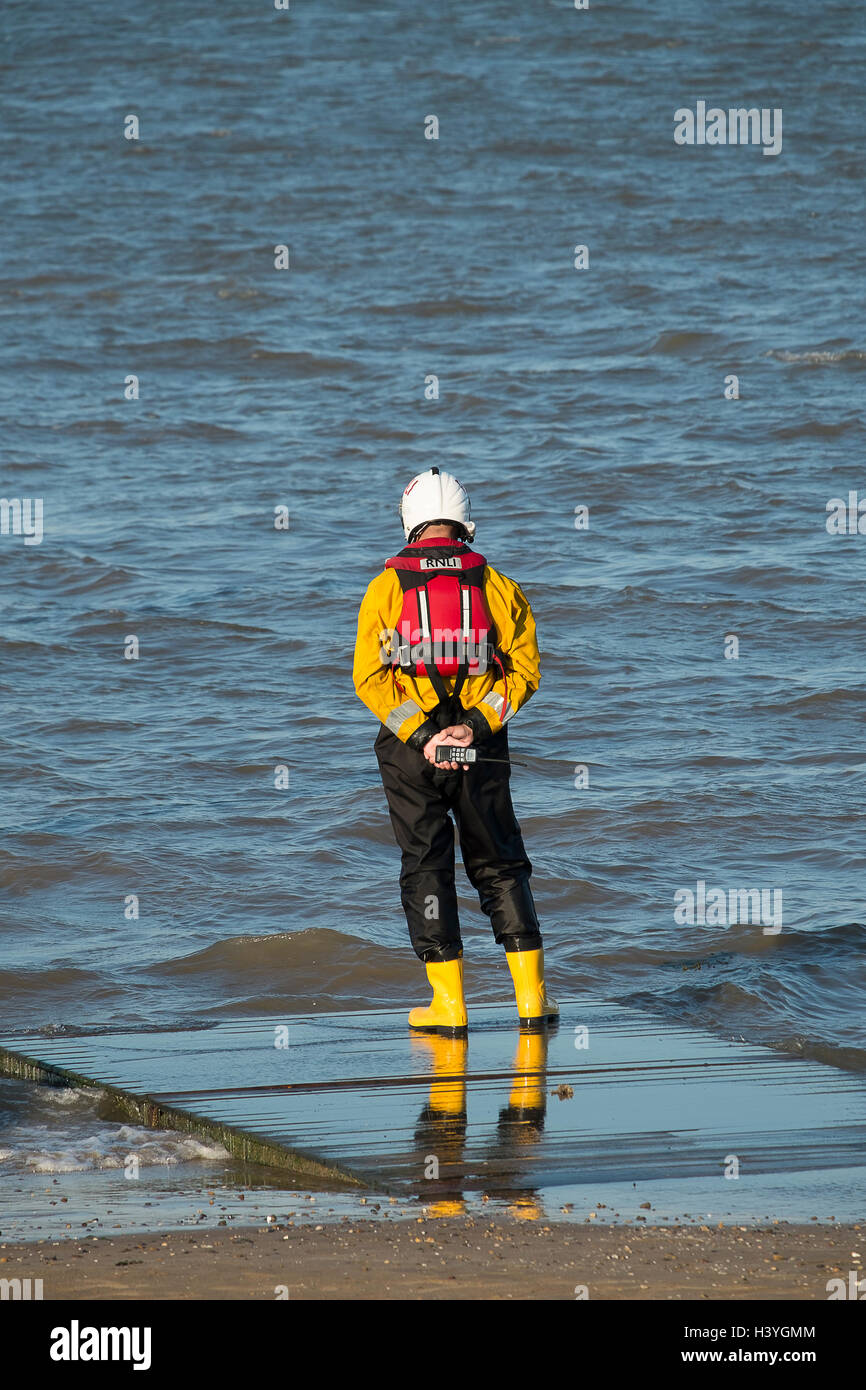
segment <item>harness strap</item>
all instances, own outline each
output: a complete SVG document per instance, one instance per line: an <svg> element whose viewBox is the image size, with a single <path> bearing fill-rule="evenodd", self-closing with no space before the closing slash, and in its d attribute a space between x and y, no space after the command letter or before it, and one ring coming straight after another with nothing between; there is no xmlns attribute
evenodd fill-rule
<svg viewBox="0 0 866 1390"><path fill-rule="evenodd" d="M427 582L418 587L419 612L422 631L422 641L431 643L427 649L431 659L424 663L427 675L433 687L442 710L449 710L452 721L457 721L462 711L459 698L469 673L469 662L466 642L464 639L464 659L458 667L453 692L449 695L443 678L436 665L429 621L429 604L430 598ZM468 633L470 614L469 588L461 586L462 633Z"/></svg>

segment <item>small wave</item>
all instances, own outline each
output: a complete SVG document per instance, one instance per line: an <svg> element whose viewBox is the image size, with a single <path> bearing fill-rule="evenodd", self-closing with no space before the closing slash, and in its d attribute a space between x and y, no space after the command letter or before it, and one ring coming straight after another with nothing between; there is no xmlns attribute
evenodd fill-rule
<svg viewBox="0 0 866 1390"><path fill-rule="evenodd" d="M231 973L241 969L254 974L261 973L268 976L275 970L295 971L309 967L324 971L329 969L343 971L360 956L372 957L375 953L367 940L326 928L312 928L301 932L262 935L248 934L220 940L193 954L155 963L147 968L153 972L169 975Z"/></svg>
<svg viewBox="0 0 866 1390"><path fill-rule="evenodd" d="M774 708L789 711L805 711L823 714L836 707L845 706L856 706L858 710L862 707L864 699L863 691L838 687L829 691L812 692L778 704Z"/></svg>
<svg viewBox="0 0 866 1390"><path fill-rule="evenodd" d="M242 936L224 939L190 955L149 965L146 969L151 978L178 982L185 989L205 985L220 1001L210 1014L255 1015L286 1011L305 1012L352 1008L388 1007L406 1002L419 987L417 962L405 945L390 948L327 928L312 928L298 932Z"/></svg>
<svg viewBox="0 0 866 1390"><path fill-rule="evenodd" d="M659 334L648 349L649 354L676 355L692 354L706 347L710 347L715 341L714 335L688 330L669 330Z"/></svg>
<svg viewBox="0 0 866 1390"><path fill-rule="evenodd" d="M418 434L412 430L408 430L382 424L376 424L356 419L351 419L346 422L346 428L350 430L354 439L360 438L378 440L391 440L410 444L415 442L418 438Z"/></svg>
<svg viewBox="0 0 866 1390"><path fill-rule="evenodd" d="M197 420L190 420L182 423L163 426L142 426L136 437L137 446L174 440L207 440L215 442L222 440L245 439L245 431L237 430L227 426L221 426L212 422Z"/></svg>
<svg viewBox="0 0 866 1390"><path fill-rule="evenodd" d="M231 335L227 337L211 340L195 336L149 340L140 345L141 353L149 356L160 353L176 353L187 358L191 355L211 348L226 349L230 348L240 351L248 351L258 347L258 340L247 335Z"/></svg>
<svg viewBox="0 0 866 1390"><path fill-rule="evenodd" d="M137 1131L127 1128L116 1133L100 1134L70 1148L15 1154L11 1157L27 1171L39 1174L49 1174L126 1169L133 1158L140 1167L168 1166L197 1161L209 1162L230 1160L230 1155L222 1146L206 1144L193 1138L176 1139L171 1136L155 1139L150 1131Z"/></svg>
<svg viewBox="0 0 866 1390"><path fill-rule="evenodd" d="M38 1174L66 1174L128 1169L133 1159L137 1167L163 1167L196 1162L212 1163L230 1161L230 1155L219 1142L168 1130L147 1128L118 1119L116 1123L104 1106L111 1103L102 1090L92 1087L46 1087L18 1081L0 1083L0 1091L6 1124L0 1157L5 1173Z"/></svg>
<svg viewBox="0 0 866 1390"><path fill-rule="evenodd" d="M832 365L837 363L856 362L866 362L866 351L855 349L841 349L837 350L811 350L800 352L794 352L786 350L770 350L764 355L774 360L790 364L805 365Z"/></svg>
<svg viewBox="0 0 866 1390"><path fill-rule="evenodd" d="M359 364L350 359L344 358L318 356L308 352L298 352L256 348L249 354L252 361L277 365L285 368L295 376L306 377L335 373L348 374L357 374L360 370Z"/></svg>
<svg viewBox="0 0 866 1390"><path fill-rule="evenodd" d="M792 928L771 939L743 936L734 951L718 952L697 961L676 960L669 963L671 969L711 970L710 980L699 977L669 989L644 989L625 995L621 1001L672 1021L743 1039L783 1053L857 1072L866 1072L866 1041L862 1024L863 963L866 958L866 926L856 921L809 930Z"/></svg>
<svg viewBox="0 0 866 1390"><path fill-rule="evenodd" d="M46 556L40 575L41 582L55 581L62 584L66 593L84 594L106 588L116 590L135 579L134 571L115 565L106 565L86 555L77 562L56 560Z"/></svg>
<svg viewBox="0 0 866 1390"><path fill-rule="evenodd" d="M93 419L85 419L67 422L65 428L66 434L107 434L126 435L129 430L129 424L124 420L106 417Z"/></svg>
<svg viewBox="0 0 866 1390"><path fill-rule="evenodd" d="M834 439L852 433L863 432L863 421L857 416L838 421L821 421L810 419L801 423L784 425L775 429L770 432L771 437L782 440L812 439Z"/></svg>
<svg viewBox="0 0 866 1390"><path fill-rule="evenodd" d="M854 921L844 924L836 924L816 929L791 928L786 930L785 936L786 952L794 951L803 955L815 955L828 961L842 957L851 957L861 962L866 962L866 924Z"/></svg>
<svg viewBox="0 0 866 1390"><path fill-rule="evenodd" d="M59 287L67 290L72 283L83 283L88 277L84 276L74 277L70 273L42 272L29 277L20 276L13 280L4 278L0 282L0 294L4 293L19 294L32 289L37 289Z"/></svg>
<svg viewBox="0 0 866 1390"><path fill-rule="evenodd" d="M559 159L567 161L574 158L574 146L568 141L545 139L531 139L509 138L491 142L486 148L486 153L499 156L509 160L522 158L528 161L536 161L540 163L545 159Z"/></svg>
<svg viewBox="0 0 866 1390"><path fill-rule="evenodd" d="M421 318L433 318L449 316L480 317L501 311L502 306L500 301L487 302L454 297L442 301L424 300L405 302L390 305L382 304L367 305L365 312L381 316L413 316Z"/></svg>
<svg viewBox="0 0 866 1390"><path fill-rule="evenodd" d="M770 1042L769 1046L788 1055L835 1066L843 1070L855 1072L866 1072L866 1049L853 1046L836 1046L799 1035Z"/></svg>
<svg viewBox="0 0 866 1390"><path fill-rule="evenodd" d="M19 998L22 993L31 993L37 995L44 1002L46 991L73 988L81 990L85 983L100 979L96 973L75 967L47 966L43 969L19 970L0 970L0 1000L7 998Z"/></svg>
<svg viewBox="0 0 866 1390"><path fill-rule="evenodd" d="M169 1132L153 1131L123 1126L72 1139L55 1147L41 1147L25 1141L18 1148L1 1151L8 1166L26 1173L45 1175L128 1169L133 1159L137 1167L166 1167L193 1162L230 1161L230 1155L223 1146L188 1137L179 1138Z"/></svg>
<svg viewBox="0 0 866 1390"><path fill-rule="evenodd" d="M639 991L622 1001L662 1016L666 1022L676 1022L702 1028L729 1038L734 1037L787 1055L834 1066L842 1070L859 1073L866 1072L866 1047L846 1038L825 1038L809 1027L809 1020L801 1017L796 1028L784 1029L784 1020L768 1001L747 988L727 981L710 986L684 986L666 997Z"/></svg>
<svg viewBox="0 0 866 1390"><path fill-rule="evenodd" d="M98 1087L86 1087L54 1086L45 1088L42 1098L47 1108L56 1107L65 1110L78 1105L83 1102L97 1101L103 1093Z"/></svg>
<svg viewBox="0 0 866 1390"><path fill-rule="evenodd" d="M7 638L0 635L0 652L9 658L10 666L13 660L21 663L25 660L44 661L47 647L40 643L32 640Z"/></svg>

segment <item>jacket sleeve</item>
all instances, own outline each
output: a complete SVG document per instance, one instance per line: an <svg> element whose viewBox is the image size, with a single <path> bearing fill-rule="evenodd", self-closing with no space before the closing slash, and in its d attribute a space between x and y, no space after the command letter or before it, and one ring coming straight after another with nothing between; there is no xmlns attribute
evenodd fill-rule
<svg viewBox="0 0 866 1390"><path fill-rule="evenodd" d="M498 650L502 658L504 676L495 662L493 668L498 674L492 687L467 715L475 740L479 741L500 730L537 690L540 682L540 657L537 642L535 621L528 600L518 584L488 566L485 578L485 595L496 632Z"/></svg>
<svg viewBox="0 0 866 1390"><path fill-rule="evenodd" d="M414 700L407 697L389 661L392 635L397 624L402 606L400 584L393 570L386 570L372 581L367 590L359 612L353 671L354 688L358 696L377 718L402 741L419 750L436 731L439 727Z"/></svg>

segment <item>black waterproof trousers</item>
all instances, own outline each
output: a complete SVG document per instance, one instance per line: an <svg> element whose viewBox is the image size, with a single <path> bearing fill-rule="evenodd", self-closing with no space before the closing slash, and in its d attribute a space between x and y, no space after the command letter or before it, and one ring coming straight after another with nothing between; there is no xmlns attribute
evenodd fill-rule
<svg viewBox="0 0 866 1390"><path fill-rule="evenodd" d="M534 950L541 946L541 935L529 881L532 869L514 813L509 789L510 767L499 763L480 763L452 772L432 767L420 752L409 748L383 725L374 744L397 842L402 853L401 895L413 948L423 962L454 960L462 950L455 883L455 838L449 811L456 822L465 870L498 941L507 951ZM485 740L479 751L492 757L508 759L507 729Z"/></svg>

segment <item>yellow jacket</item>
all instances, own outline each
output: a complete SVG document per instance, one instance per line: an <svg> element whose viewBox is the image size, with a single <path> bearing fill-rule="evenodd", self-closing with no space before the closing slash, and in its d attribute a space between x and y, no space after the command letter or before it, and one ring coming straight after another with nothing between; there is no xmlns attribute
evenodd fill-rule
<svg viewBox="0 0 866 1390"><path fill-rule="evenodd" d="M375 716L403 741L419 748L437 729L428 717L439 701L430 679L422 676L415 677L382 662L382 652L391 653L390 634L397 631L403 606L403 594L397 571L387 568L369 584L359 614L353 673L355 692ZM469 719L477 740L498 731L536 691L541 677L535 623L529 603L518 584L487 565L483 574L483 589L495 631L495 644L504 662L505 681L497 663L492 663L482 674L468 675L459 696L466 711L476 711ZM443 679L449 695L454 690L454 678Z"/></svg>

